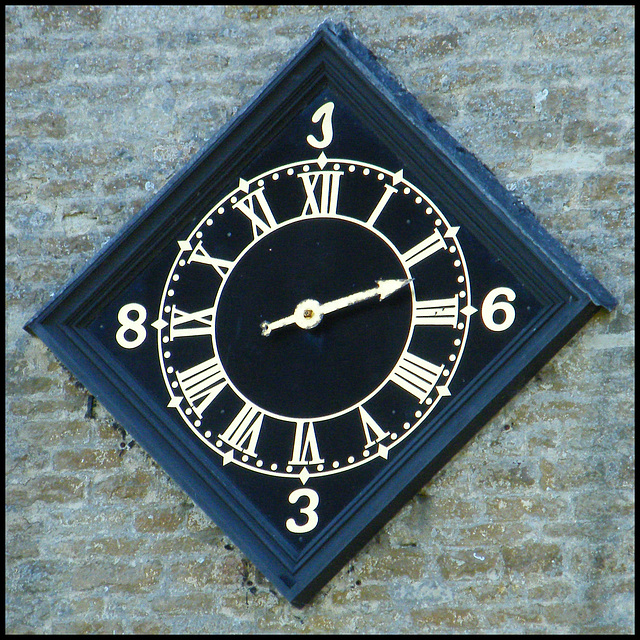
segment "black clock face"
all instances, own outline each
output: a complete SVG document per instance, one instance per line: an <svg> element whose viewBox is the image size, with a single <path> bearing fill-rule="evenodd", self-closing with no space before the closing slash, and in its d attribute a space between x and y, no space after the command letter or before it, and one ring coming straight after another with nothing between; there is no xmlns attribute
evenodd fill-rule
<svg viewBox="0 0 640 640"><path fill-rule="evenodd" d="M399 256L385 239L353 219L334 216L306 216L288 221L273 232L259 237L240 258L220 288L215 313L214 347L229 382L242 397L271 415L288 420L320 420L353 409L382 385L402 355L411 329L412 307L409 288L381 303L378 295L323 315L318 324L306 330L294 322L264 334L261 323L288 316L305 300L331 301L376 288L378 280L397 280L404 282L409 278ZM305 309L311 325L316 320L308 309L301 308L303 325Z"/></svg>
<svg viewBox="0 0 640 640"><path fill-rule="evenodd" d="M426 191L409 179L401 160L389 152L339 98L326 91L300 112L294 122L212 201L177 236L93 325L107 346L145 372L145 380L172 419L182 424L198 447L203 447L283 535L301 546L307 544L416 436L429 431L432 418L444 409L509 336L539 311L539 304L518 279L494 259L457 220L454 212L443 211Z"/></svg>
<svg viewBox="0 0 640 640"><path fill-rule="evenodd" d="M427 196L403 178L402 173L352 159L329 158L322 152L315 158L283 165L245 181L215 204L180 243L165 285L158 317L159 357L173 408L200 439L220 455L257 473L290 477L336 474L382 456L408 436L449 391L468 333L470 286L464 256L453 227ZM232 235L239 219L252 231L246 246L237 254L220 258L218 237ZM381 425L373 405L386 397L403 397L402 421ZM376 204L342 206L341 194L377 193ZM290 443L274 453L269 431L289 431ZM332 433L347 430L349 447L334 449ZM384 211L392 198L403 214L390 221ZM242 404L237 414L226 411L230 396Z"/></svg>

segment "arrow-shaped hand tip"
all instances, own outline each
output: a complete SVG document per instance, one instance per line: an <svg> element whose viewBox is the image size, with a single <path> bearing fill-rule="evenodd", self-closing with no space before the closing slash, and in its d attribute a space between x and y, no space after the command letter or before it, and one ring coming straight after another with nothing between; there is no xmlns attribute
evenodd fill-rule
<svg viewBox="0 0 640 640"><path fill-rule="evenodd" d="M378 292L381 300L382 300L408 284L414 279L410 278L408 279L378 280L377 282L378 288Z"/></svg>

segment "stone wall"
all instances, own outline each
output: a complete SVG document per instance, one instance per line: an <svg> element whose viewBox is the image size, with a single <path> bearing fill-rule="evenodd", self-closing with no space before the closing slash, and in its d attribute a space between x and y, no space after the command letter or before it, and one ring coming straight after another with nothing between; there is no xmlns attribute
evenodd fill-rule
<svg viewBox="0 0 640 640"><path fill-rule="evenodd" d="M390 633L631 633L634 629L634 372L634 7L335 6L83 7L14 6L6 8L6 631L13 633L385 632ZM505 186L528 204L545 227L616 296L620 303L612 313L600 312L303 610L290 606L98 403L88 411L88 393L23 326L301 46L325 18L345 22L454 137L485 163Z"/></svg>

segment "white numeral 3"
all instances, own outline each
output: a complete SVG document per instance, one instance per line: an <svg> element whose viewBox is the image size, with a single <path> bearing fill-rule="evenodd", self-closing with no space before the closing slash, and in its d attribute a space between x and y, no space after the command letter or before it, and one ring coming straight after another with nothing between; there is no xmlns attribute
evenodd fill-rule
<svg viewBox="0 0 640 640"><path fill-rule="evenodd" d="M285 523L288 530L297 534L309 532L317 526L318 522L318 517L315 511L319 503L319 496L314 490L307 488L300 488L292 492L288 498L290 503L294 504L298 502L300 498L307 498L309 502L307 506L300 509L300 513L307 516L307 521L299 526L293 518L289 518Z"/></svg>

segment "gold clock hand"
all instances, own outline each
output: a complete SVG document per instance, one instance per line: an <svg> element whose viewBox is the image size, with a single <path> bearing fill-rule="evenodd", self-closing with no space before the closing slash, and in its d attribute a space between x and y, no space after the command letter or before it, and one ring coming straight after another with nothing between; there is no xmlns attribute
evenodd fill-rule
<svg viewBox="0 0 640 640"><path fill-rule="evenodd" d="M296 323L296 317L295 312L294 314L278 320L270 322L263 321L260 326L262 330L262 335L267 336L271 333L272 330L280 328Z"/></svg>
<svg viewBox="0 0 640 640"><path fill-rule="evenodd" d="M265 321L261 323L262 335L268 336L272 330L281 328L293 324L297 324L300 328L309 329L315 327L322 320L323 314L319 312L321 304L317 301L310 298L299 303L296 307L293 314L278 320L270 322Z"/></svg>
<svg viewBox="0 0 640 640"><path fill-rule="evenodd" d="M378 280L376 287L350 295L322 304L312 299L305 300L298 304L293 314L272 322L265 321L261 323L262 335L268 336L272 330L295 324L304 329L310 329L318 325L326 314L351 306L378 296L381 301L408 284L413 279L398 279L396 280Z"/></svg>
<svg viewBox="0 0 640 640"><path fill-rule="evenodd" d="M405 279L403 280L378 280L376 287L331 301L320 305L320 312L324 315L342 309L378 296L381 301L409 283L412 279Z"/></svg>

